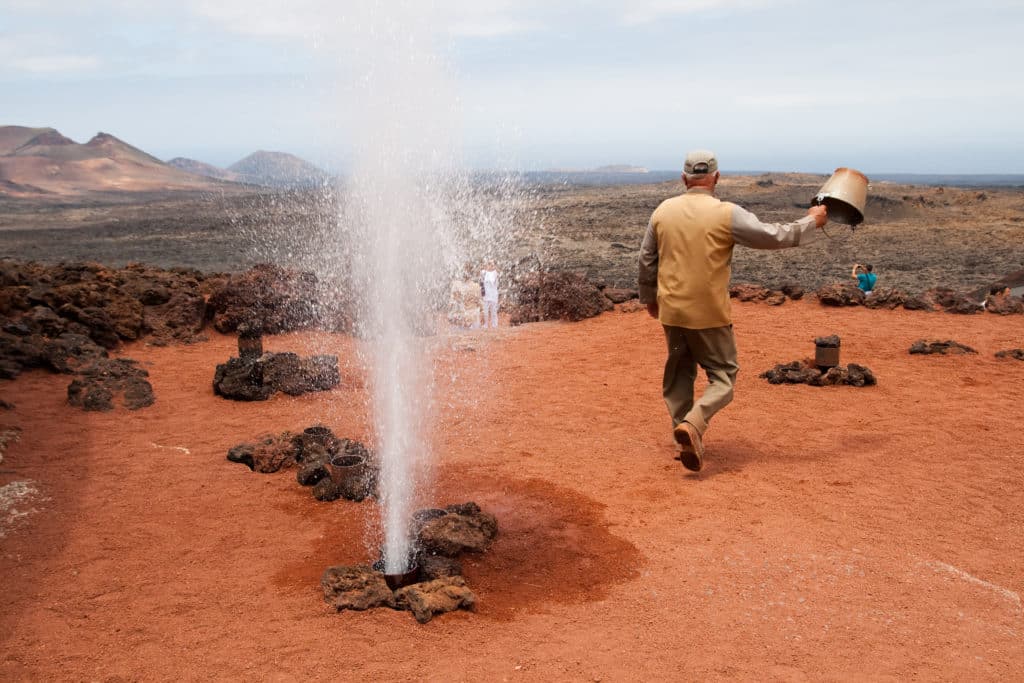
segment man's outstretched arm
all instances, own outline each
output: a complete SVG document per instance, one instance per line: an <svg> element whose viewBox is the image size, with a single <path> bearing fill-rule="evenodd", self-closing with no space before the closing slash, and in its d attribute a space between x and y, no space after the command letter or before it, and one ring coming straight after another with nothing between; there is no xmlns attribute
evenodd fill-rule
<svg viewBox="0 0 1024 683"><path fill-rule="evenodd" d="M816 236L816 228L823 227L827 221L827 214L824 206L811 207L808 211L808 215L794 222L785 224L763 223L750 211L734 205L731 220L733 238L737 244L755 249L778 249L803 245L813 241Z"/></svg>

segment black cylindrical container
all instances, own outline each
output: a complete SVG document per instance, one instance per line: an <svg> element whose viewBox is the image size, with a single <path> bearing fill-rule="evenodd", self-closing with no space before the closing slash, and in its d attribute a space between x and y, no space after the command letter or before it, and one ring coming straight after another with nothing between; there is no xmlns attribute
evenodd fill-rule
<svg viewBox="0 0 1024 683"><path fill-rule="evenodd" d="M402 587L413 584L418 582L420 578L420 568L414 559L410 561L409 567L405 572L394 574L385 573L383 557L376 562L371 566L375 570L384 573L385 582L392 591Z"/></svg>
<svg viewBox="0 0 1024 683"><path fill-rule="evenodd" d="M827 337L820 337L815 339L815 365L820 369L824 371L839 365L840 357L840 338L836 335L832 335Z"/></svg>
<svg viewBox="0 0 1024 683"><path fill-rule="evenodd" d="M240 358L247 359L256 359L263 355L262 336L261 330L258 326L247 323L242 323L237 327L238 337L238 348Z"/></svg>

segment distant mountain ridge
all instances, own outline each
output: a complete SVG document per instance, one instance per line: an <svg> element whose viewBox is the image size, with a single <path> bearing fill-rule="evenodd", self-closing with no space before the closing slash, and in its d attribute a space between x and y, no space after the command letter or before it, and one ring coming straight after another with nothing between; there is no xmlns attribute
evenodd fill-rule
<svg viewBox="0 0 1024 683"><path fill-rule="evenodd" d="M625 164L614 164L612 165L606 165L593 169L593 172L602 173L626 173L645 174L650 173L648 169L644 167Z"/></svg>
<svg viewBox="0 0 1024 683"><path fill-rule="evenodd" d="M241 181L239 174L227 170L210 164L193 159L182 157L176 157L165 162L171 166L196 175L234 182Z"/></svg>
<svg viewBox="0 0 1024 683"><path fill-rule="evenodd" d="M247 156L225 169L217 166L196 160L180 157L169 160L167 164L190 173L228 181L274 187L299 187L323 183L331 179L330 175L309 162L289 153L266 151L261 150Z"/></svg>
<svg viewBox="0 0 1024 683"><path fill-rule="evenodd" d="M0 130L0 193L17 196L59 196L78 195L93 192L146 192L213 189L218 181L177 169L108 133L99 132L84 144L77 143L53 128L35 128L20 126L2 126Z"/></svg>
<svg viewBox="0 0 1024 683"><path fill-rule="evenodd" d="M85 144L79 144L52 128L33 129L20 127L4 127L18 129L5 136L0 136L0 156L13 156L24 157L39 156L62 161L78 161L101 158L126 159L140 163L163 164L159 159L107 133L99 132ZM5 141L13 144L3 145Z"/></svg>
<svg viewBox="0 0 1024 683"><path fill-rule="evenodd" d="M294 155L286 153L260 150L229 166L227 170L250 182L263 185L278 186L300 186L326 182L330 177L327 173L310 163Z"/></svg>
<svg viewBox="0 0 1024 683"><path fill-rule="evenodd" d="M53 128L36 128L20 126L1 126L0 131L0 156L12 154L19 148L38 138L46 140L48 144L54 144L61 140L74 144L71 140L65 137Z"/></svg>
<svg viewBox="0 0 1024 683"><path fill-rule="evenodd" d="M165 162L107 133L99 132L86 143L79 143L48 127L0 126L0 194L23 197L80 195L92 192L140 192L242 189L242 184L282 187L307 186L327 182L331 176L314 165L296 156L281 152L257 151L225 169L193 159L178 157Z"/></svg>

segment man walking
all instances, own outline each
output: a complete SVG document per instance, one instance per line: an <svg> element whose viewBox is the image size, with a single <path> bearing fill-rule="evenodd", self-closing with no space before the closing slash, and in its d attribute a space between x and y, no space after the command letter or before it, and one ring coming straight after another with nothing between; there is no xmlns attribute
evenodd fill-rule
<svg viewBox="0 0 1024 683"><path fill-rule="evenodd" d="M737 244L758 249L776 249L799 246L813 240L816 228L824 227L828 219L824 205L810 208L805 217L789 224L765 224L740 206L718 200L714 195L719 176L717 159L711 151L699 150L687 154L682 177L687 192L664 201L654 212L643 239L639 259L639 295L652 317L658 318L664 328L669 352L663 377L663 395L673 422L675 440L681 445L680 460L688 470L701 471L704 458L703 437L712 416L732 401L734 381L738 371L736 347L732 329L729 290L733 247ZM701 398L694 402L694 386L698 364L706 372L709 384Z"/></svg>

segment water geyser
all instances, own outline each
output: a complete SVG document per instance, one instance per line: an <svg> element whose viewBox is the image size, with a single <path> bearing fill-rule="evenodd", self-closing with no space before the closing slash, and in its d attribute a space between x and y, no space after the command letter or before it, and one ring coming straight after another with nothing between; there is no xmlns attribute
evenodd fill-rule
<svg viewBox="0 0 1024 683"><path fill-rule="evenodd" d="M378 483L383 531L382 561L385 574L401 575L411 566L414 552L409 528L417 491L428 471L434 383L430 339L435 333L439 297L447 293L452 275L464 261L464 246L460 241L456 224L471 193L459 166L455 142L456 100L446 68L434 48L429 10L411 2L379 3L360 28L361 40L374 48L367 53L354 95L344 104L355 118L352 134L354 153L352 172L343 193L338 240L343 249L355 302L360 353L369 370L376 452L380 468Z"/></svg>

